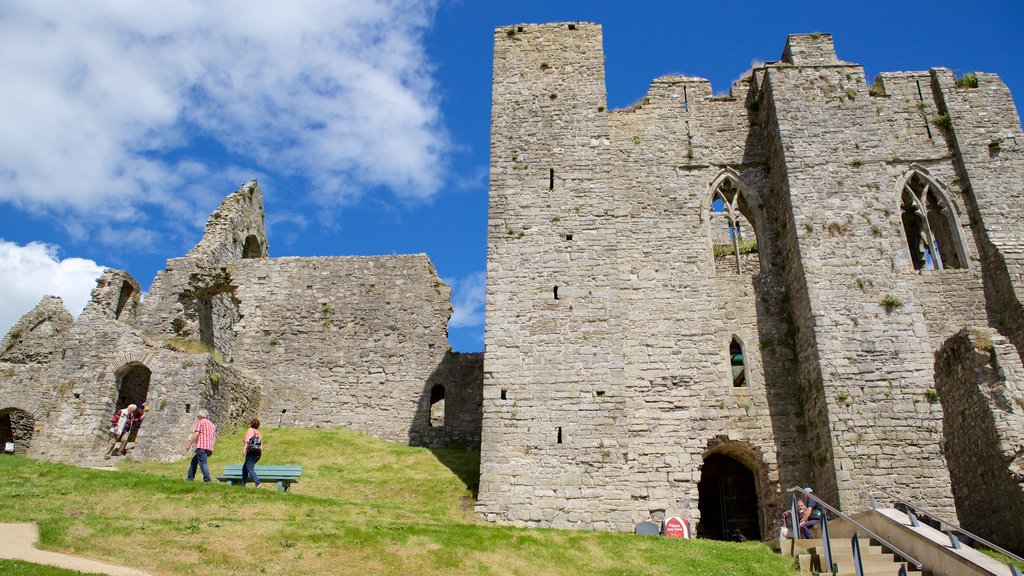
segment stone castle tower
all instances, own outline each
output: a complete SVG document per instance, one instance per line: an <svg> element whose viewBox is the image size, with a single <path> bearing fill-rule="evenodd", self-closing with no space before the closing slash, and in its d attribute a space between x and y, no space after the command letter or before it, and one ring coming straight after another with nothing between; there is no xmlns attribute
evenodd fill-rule
<svg viewBox="0 0 1024 576"><path fill-rule="evenodd" d="M860 65L839 61L829 34L790 35L780 61L758 66L718 97L705 79L673 76L655 79L643 100L626 110L607 110L601 28L586 22L505 27L495 30L480 512L490 520L518 525L631 530L635 522L676 514L700 520L699 533L713 537L766 538L781 510L784 488L808 485L843 509L862 506L876 485L971 525L969 494L997 488L1024 510L1024 389L1019 381L1022 329L1024 173L1021 126L1009 92L997 76L981 73L959 80L947 69L882 74L870 90ZM974 412L994 423L985 438L984 458L969 447L977 435L956 396L975 398ZM980 393L995 386L1013 400L1003 405ZM975 477L979 464L988 474L985 486Z"/></svg>

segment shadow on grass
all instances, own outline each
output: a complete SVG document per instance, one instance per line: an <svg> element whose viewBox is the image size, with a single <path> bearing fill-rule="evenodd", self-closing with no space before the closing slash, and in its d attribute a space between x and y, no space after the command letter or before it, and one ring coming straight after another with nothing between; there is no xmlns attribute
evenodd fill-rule
<svg viewBox="0 0 1024 576"><path fill-rule="evenodd" d="M480 468L480 449L434 448L429 450L439 462L454 473L464 484L471 493L474 500L478 497Z"/></svg>

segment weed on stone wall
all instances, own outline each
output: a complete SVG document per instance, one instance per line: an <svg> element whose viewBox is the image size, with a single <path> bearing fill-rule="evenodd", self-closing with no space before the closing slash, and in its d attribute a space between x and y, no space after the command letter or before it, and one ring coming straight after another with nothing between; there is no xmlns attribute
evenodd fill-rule
<svg viewBox="0 0 1024 576"><path fill-rule="evenodd" d="M978 88L978 80L975 72L964 74L964 75L956 79L955 83L957 88Z"/></svg>
<svg viewBox="0 0 1024 576"><path fill-rule="evenodd" d="M883 307L887 313L891 313L903 307L904 305L903 301L888 293L881 301L880 303Z"/></svg>
<svg viewBox="0 0 1024 576"><path fill-rule="evenodd" d="M944 113L936 114L932 116L932 122L937 126L946 130L950 130L952 127L952 123L951 118L948 112Z"/></svg>

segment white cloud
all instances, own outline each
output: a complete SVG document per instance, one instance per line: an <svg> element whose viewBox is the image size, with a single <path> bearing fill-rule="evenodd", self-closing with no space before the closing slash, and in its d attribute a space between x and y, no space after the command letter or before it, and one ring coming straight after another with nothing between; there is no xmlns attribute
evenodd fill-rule
<svg viewBox="0 0 1024 576"><path fill-rule="evenodd" d="M0 4L0 165L0 199L30 210L48 209L100 216L120 223L145 221L145 206L156 205L173 214L187 213L197 195L182 192L215 175L237 172L239 166L252 166L252 171L301 176L311 182L320 202L338 204L369 188L384 187L403 200L428 198L440 189L447 144L422 36L436 9L437 0L312 0L289 2L258 0L128 2L113 0L83 2L9 0ZM226 150L231 159L220 161L198 148L189 148L196 138Z"/></svg>
<svg viewBox="0 0 1024 576"><path fill-rule="evenodd" d="M19 318L36 306L45 295L60 296L71 313L76 316L80 314L89 300L91 292L104 268L91 260L76 258L58 259L58 247L35 242L23 246L0 239L0 276L3 280L3 297L0 301L0 335L4 335Z"/></svg>
<svg viewBox="0 0 1024 576"><path fill-rule="evenodd" d="M485 285L485 272L476 272L462 278L454 280L445 280L452 286L453 294L452 298L453 308L452 316L449 320L449 327L458 328L482 325L484 321Z"/></svg>

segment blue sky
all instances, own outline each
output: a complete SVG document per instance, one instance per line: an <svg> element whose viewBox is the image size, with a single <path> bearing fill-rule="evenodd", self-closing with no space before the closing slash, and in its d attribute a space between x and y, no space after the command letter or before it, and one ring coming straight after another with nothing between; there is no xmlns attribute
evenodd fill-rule
<svg viewBox="0 0 1024 576"><path fill-rule="evenodd" d="M207 217L227 194L255 176L264 190L271 256L383 255L426 252L454 291L450 339L457 351L482 351L492 29L508 24L591 20L603 24L609 108L624 107L642 98L652 78L676 72L709 78L715 91L723 91L756 60L778 60L788 33L830 32L840 59L863 64L869 78L882 71L925 70L934 66L999 73L1021 107L1024 96L1024 2L718 2L486 1L318 0L288 2L175 0L162 2L7 0L0 5L0 291L0 334L47 294L60 294L74 314L80 311L102 267L127 269L146 289L167 259L183 255L199 240Z"/></svg>

